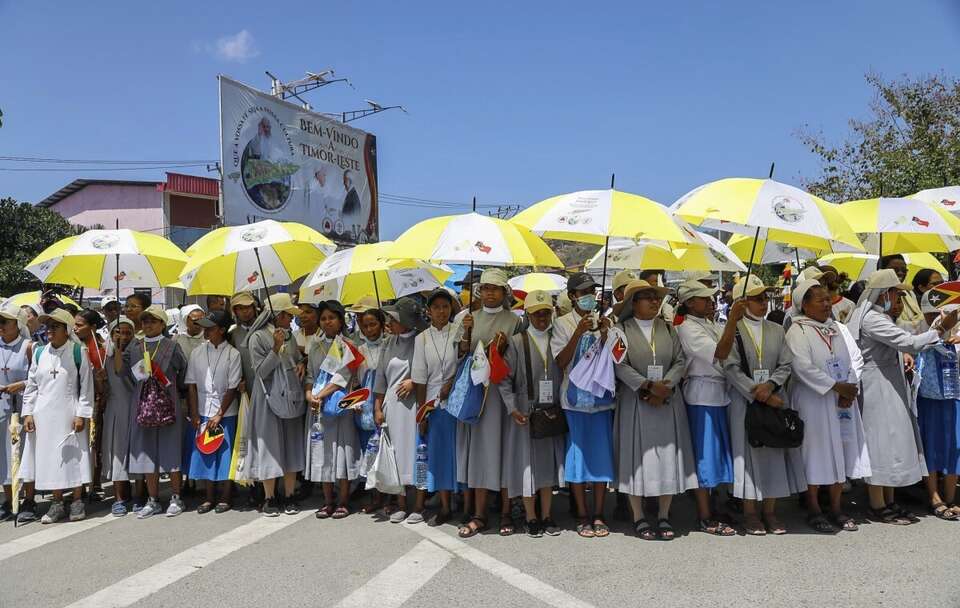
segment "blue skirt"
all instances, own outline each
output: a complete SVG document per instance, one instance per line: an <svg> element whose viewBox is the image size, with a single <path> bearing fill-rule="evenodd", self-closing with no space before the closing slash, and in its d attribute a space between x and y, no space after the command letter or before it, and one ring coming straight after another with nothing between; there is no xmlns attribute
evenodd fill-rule
<svg viewBox="0 0 960 608"><path fill-rule="evenodd" d="M918 424L923 445L924 456L928 470L945 474L960 474L960 445L958 445L958 429L960 401L929 399L921 396L918 400Z"/></svg>
<svg viewBox="0 0 960 608"><path fill-rule="evenodd" d="M195 440L195 433L189 442L192 450L190 464L190 478L198 480L221 481L229 480L229 473L230 465L237 427L237 416L223 417L220 423L224 430L224 440L221 446L215 453L207 455L203 454L196 449ZM201 416L201 430L209 418Z"/></svg>
<svg viewBox="0 0 960 608"><path fill-rule="evenodd" d="M613 482L614 477L613 434L613 410L590 413L564 409L569 429L566 441L566 452L564 470L564 480L569 483Z"/></svg>
<svg viewBox="0 0 960 608"><path fill-rule="evenodd" d="M428 467L427 480L427 490L431 492L442 491L458 491L457 474L457 451L456 444L458 420L444 409L436 409L428 417L427 442Z"/></svg>
<svg viewBox="0 0 960 608"><path fill-rule="evenodd" d="M687 410L699 484L700 488L713 488L721 484L733 482L734 478L728 415L728 406L710 406L688 405Z"/></svg>

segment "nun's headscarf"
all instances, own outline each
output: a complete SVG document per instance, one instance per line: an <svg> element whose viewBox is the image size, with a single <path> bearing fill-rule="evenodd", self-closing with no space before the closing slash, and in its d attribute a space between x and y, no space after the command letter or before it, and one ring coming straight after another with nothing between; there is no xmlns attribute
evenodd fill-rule
<svg viewBox="0 0 960 608"><path fill-rule="evenodd" d="M195 311L199 311L203 312L203 308L201 306L194 304L189 304L182 307L179 312L180 316L178 323L178 333L188 335L187 322L188 315Z"/></svg>
<svg viewBox="0 0 960 608"><path fill-rule="evenodd" d="M112 337L112 333L115 328L121 324L125 324L130 326L132 330L136 330L134 323L127 317L122 315L108 325L109 334L109 338L106 342L105 347L105 353L108 358L113 355L115 346Z"/></svg>
<svg viewBox="0 0 960 608"><path fill-rule="evenodd" d="M859 341L863 322L868 312L875 306L882 295L891 289L897 288L903 291L909 290L911 287L901 282L893 269L885 269L873 272L868 278L866 285L858 300L857 307L852 314L848 323L848 328L854 340Z"/></svg>
<svg viewBox="0 0 960 608"><path fill-rule="evenodd" d="M812 279L798 281L791 294L792 305L795 310L795 315L798 316L803 314L802 310L803 300L809 290L812 288L821 286L818 280Z"/></svg>

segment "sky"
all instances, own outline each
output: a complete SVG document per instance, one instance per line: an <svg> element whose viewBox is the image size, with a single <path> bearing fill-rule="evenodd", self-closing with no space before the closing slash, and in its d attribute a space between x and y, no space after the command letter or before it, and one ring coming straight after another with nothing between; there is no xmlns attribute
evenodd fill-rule
<svg viewBox="0 0 960 608"><path fill-rule="evenodd" d="M378 135L379 190L392 195L463 203L528 205L558 193L607 187L614 172L617 188L669 204L698 185L725 177L765 177L773 161L779 181L796 184L817 174L817 161L796 136L801 129L822 133L835 142L849 133L848 120L865 117L873 95L863 76L872 71L887 78L933 74L960 77L960 3L949 0L740 1L736 2L380 2L128 2L62 3L0 1L0 156L76 159L168 160L219 159L217 73L268 90L267 70L288 81L330 67L355 87L334 84L307 95L315 109L334 112L362 108L364 99L405 106L410 113L386 112L352 124ZM76 178L163 179L163 170L97 171L81 163L66 171L9 171L49 166L0 160L0 195L35 203ZM381 201L381 238L393 238L417 220L461 209L440 210ZM184 170L207 175L203 166Z"/></svg>

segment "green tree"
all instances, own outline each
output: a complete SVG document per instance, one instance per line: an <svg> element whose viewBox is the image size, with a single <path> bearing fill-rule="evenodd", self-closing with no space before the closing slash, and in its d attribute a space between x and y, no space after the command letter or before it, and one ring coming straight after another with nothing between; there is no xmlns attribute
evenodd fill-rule
<svg viewBox="0 0 960 608"><path fill-rule="evenodd" d="M807 190L832 202L838 202L880 196L906 196L923 189L960 183L960 80L939 75L887 80L876 74L867 74L866 81L874 88L874 97L869 107L869 118L850 120L851 133L838 143L830 143L821 132L811 132L808 126L799 132L800 139L820 160L820 176L803 181Z"/></svg>
<svg viewBox="0 0 960 608"><path fill-rule="evenodd" d="M0 295L7 296L24 291L39 289L41 285L39 279L23 269L34 257L58 240L85 231L84 227L72 225L59 214L49 209L35 206L28 203L19 203L11 198L2 198L0 202Z"/></svg>

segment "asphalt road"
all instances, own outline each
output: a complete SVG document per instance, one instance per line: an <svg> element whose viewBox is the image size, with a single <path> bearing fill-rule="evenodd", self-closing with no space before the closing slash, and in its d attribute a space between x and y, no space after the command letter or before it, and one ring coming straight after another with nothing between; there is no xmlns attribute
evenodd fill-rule
<svg viewBox="0 0 960 608"><path fill-rule="evenodd" d="M558 537L531 539L522 534L503 539L492 532L464 541L457 539L455 526L398 525L356 513L341 521L316 521L312 512L269 519L249 510L199 515L192 510L172 520L160 516L144 521L110 516L108 501L90 506L87 522L13 527L12 523L0 524L0 606L133 606L144 608L179 606L414 606L444 608L474 606L522 607L655 606L660 608L710 606L897 606L952 607L960 605L960 577L956 575L960 522L946 522L930 517L908 528L863 522L860 532L824 537L808 533L795 500L785 501L780 513L792 532L786 536L716 538L690 530L694 522L692 498L679 499L673 517L680 536L672 542L645 542L634 537L626 523L612 522L614 532L606 539L581 539L570 529ZM563 499L554 506L560 525L573 526Z"/></svg>

